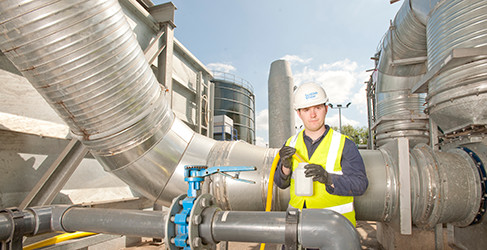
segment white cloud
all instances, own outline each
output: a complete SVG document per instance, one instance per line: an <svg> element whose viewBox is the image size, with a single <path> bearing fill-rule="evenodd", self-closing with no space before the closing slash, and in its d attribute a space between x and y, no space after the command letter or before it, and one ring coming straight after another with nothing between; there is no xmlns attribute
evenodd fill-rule
<svg viewBox="0 0 487 250"><path fill-rule="evenodd" d="M325 119L325 123L330 126L334 126L339 127L339 114L336 114L330 117L328 115ZM350 125L356 127L356 126L360 126L360 122L350 119L349 119L345 116L342 113L341 120L342 126L346 125Z"/></svg>
<svg viewBox="0 0 487 250"><path fill-rule="evenodd" d="M236 71L236 68L230 63L210 63L206 65L207 68L211 70L215 70L225 72Z"/></svg>
<svg viewBox="0 0 487 250"><path fill-rule="evenodd" d="M264 147L268 147L269 142L267 141L265 141L265 139L261 137L257 136L256 137L256 145L259 146Z"/></svg>
<svg viewBox="0 0 487 250"><path fill-rule="evenodd" d="M256 120L256 129L259 130L268 131L268 109L263 109L265 110L261 110L257 115Z"/></svg>
<svg viewBox="0 0 487 250"><path fill-rule="evenodd" d="M302 71L294 73L294 83L298 86L306 82L314 82L321 85L325 90L329 98L329 103L343 103L350 102L354 95L353 90L357 83L358 79L362 79L362 73L357 70L357 63L346 59L345 60L336 62L331 64L321 64L317 70L307 66Z"/></svg>
<svg viewBox="0 0 487 250"><path fill-rule="evenodd" d="M366 85L364 84L365 85L360 88L359 92L355 93L353 97L352 102L357 109L358 109L361 114L367 114L367 99L366 94L367 96L366 89Z"/></svg>
<svg viewBox="0 0 487 250"><path fill-rule="evenodd" d="M285 56L280 59L282 59L288 61L291 65L299 63L304 64L310 63L309 62L313 59L311 58L307 59L303 59L296 55L285 55Z"/></svg>

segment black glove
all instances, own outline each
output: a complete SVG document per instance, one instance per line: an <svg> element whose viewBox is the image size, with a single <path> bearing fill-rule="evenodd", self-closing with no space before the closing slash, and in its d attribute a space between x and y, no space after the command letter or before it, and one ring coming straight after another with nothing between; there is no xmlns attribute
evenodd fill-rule
<svg viewBox="0 0 487 250"><path fill-rule="evenodd" d="M312 181L317 181L324 184L332 184L331 177L327 171L320 165L316 164L306 164L308 165L304 166L305 170L305 177L312 177Z"/></svg>
<svg viewBox="0 0 487 250"><path fill-rule="evenodd" d="M287 146L283 146L280 150L279 153L280 159L283 167L290 169L292 166L292 157L296 151L296 149L292 147Z"/></svg>

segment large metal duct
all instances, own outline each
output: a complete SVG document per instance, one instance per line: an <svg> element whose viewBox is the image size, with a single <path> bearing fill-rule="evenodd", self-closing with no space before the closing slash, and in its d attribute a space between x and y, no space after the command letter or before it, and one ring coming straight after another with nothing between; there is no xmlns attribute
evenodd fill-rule
<svg viewBox="0 0 487 250"><path fill-rule="evenodd" d="M269 138L269 148L280 148L288 138L295 134L295 117L293 105L294 99L294 90L293 92L294 83L290 64L285 60L276 60L271 65L268 83L268 96Z"/></svg>
<svg viewBox="0 0 487 250"><path fill-rule="evenodd" d="M427 111L431 117L445 133L451 133L461 129L469 129L473 126L487 124L487 80L487 56L484 54L449 63L442 73L432 78L428 85L428 95L427 99L428 105ZM483 0L471 1L444 1L440 2L428 20L427 30L428 64L428 70L432 70L436 67L443 66L450 58L453 49L486 47L487 42L487 6Z"/></svg>
<svg viewBox="0 0 487 250"><path fill-rule="evenodd" d="M231 165L255 165L258 171L241 173L240 178L257 181L258 185L243 184L218 176L211 178L209 190L217 199L221 207L236 210L263 210L270 165L278 149L268 149L241 142L221 142L196 134L173 115L166 102L161 88L153 76L116 0L106 1L42 1L29 2L0 2L0 48L66 122L74 133L90 150L106 170L114 174L147 197L163 205L169 206L173 198L187 191L183 176L184 165L226 166ZM420 173L413 183L430 188L413 191L421 197L428 197L413 204L419 223L427 225L458 220L469 221L471 211L479 208L474 204L476 184L458 190L459 195L451 196L447 191L454 189L448 186L457 184L450 176L458 172L449 169L456 167L465 168L465 177L454 177L463 182L472 182L474 174L470 174L468 159L454 152L436 158L427 152L414 158L428 160L416 161ZM368 193L356 199L357 219L387 221L395 217L397 213L397 170L390 168L396 164L389 152L383 151L362 152L371 184ZM428 215L424 215L431 207L428 202L435 199L433 187L449 187L437 193L443 197L454 198L442 200L435 212ZM427 183L431 179L422 179L424 169L443 178L433 178L434 186ZM287 205L286 195L279 195L281 200L276 205L279 210ZM451 206L456 210L452 212L449 203L459 201L470 207ZM288 194L287 189L275 192ZM444 162L449 157L456 158Z"/></svg>
<svg viewBox="0 0 487 250"><path fill-rule="evenodd" d="M410 188L401 191L400 170L398 161L399 153L396 147L388 144L378 150L364 150L360 151L366 165L369 186L367 191L363 196L355 197L356 216L358 220L364 220L384 222L392 222L398 218L402 212L411 214L411 222L420 228L431 229L438 224L449 222L459 226L467 226L474 221L481 208L480 203L482 196L481 180L476 165L468 153L460 149L454 149L447 152L434 151L427 144L418 144L412 149L407 149L404 154L409 156L409 164L408 168L410 179ZM400 196L411 196L411 209L406 211L400 209Z"/></svg>
<svg viewBox="0 0 487 250"><path fill-rule="evenodd" d="M376 88L376 140L379 147L399 137L409 137L411 147L419 143L427 143L429 139L427 116L423 114L425 94L412 94L410 89L422 76L426 71L426 66L424 62L426 58L426 26L421 20L425 20L425 15L431 7L431 1L408 1L404 2L397 14L389 30L384 37L381 47L380 58L378 68L379 73Z"/></svg>
<svg viewBox="0 0 487 250"><path fill-rule="evenodd" d="M164 91L155 78L119 5L117 0L71 1L47 1L9 1L0 3L0 27L1 35L0 48L69 126L73 136L80 140L103 166L105 170L112 173L145 196L159 204L168 206L174 197L186 191L183 176L183 166L188 165L230 165L253 165L258 167L259 171L243 174L242 177L264 184L269 169L262 169L263 165L271 163L276 150L250 146L242 142L218 142L197 134L174 116L164 96ZM233 202L233 207L262 210L266 186L248 185L244 188L249 195L256 195L255 203L245 201L239 196L234 196L234 187L226 187L226 200ZM239 151L249 147L253 150Z"/></svg>

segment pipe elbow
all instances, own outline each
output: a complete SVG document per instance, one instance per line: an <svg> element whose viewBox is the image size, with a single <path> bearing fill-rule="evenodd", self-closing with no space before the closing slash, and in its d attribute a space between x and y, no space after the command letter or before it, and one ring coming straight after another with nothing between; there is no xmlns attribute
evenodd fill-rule
<svg viewBox="0 0 487 250"><path fill-rule="evenodd" d="M303 247L309 248L330 249L335 249L346 250L344 249L356 250L361 249L360 237L357 231L351 222L341 214L330 210L320 209L303 209L300 218L298 230L298 235L299 241Z"/></svg>

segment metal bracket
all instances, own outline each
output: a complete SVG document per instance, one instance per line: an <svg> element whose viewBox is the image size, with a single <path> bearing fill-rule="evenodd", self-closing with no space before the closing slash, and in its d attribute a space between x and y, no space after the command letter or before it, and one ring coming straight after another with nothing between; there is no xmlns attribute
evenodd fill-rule
<svg viewBox="0 0 487 250"><path fill-rule="evenodd" d="M392 218L391 225L395 230L399 230L402 235L412 235L412 219L411 196L411 180L410 165L409 142L407 138L398 138L382 146L380 149L385 150L390 154L391 158L390 157L391 171L396 174L393 176L395 184L393 185L395 190L393 195L397 195L400 197L394 197L399 200L398 207L391 207L392 210L399 209L399 216L395 216Z"/></svg>
<svg viewBox="0 0 487 250"><path fill-rule="evenodd" d="M294 250L298 249L298 229L299 215L299 211L300 210L291 208L286 211L286 215L285 236L285 249Z"/></svg>
<svg viewBox="0 0 487 250"><path fill-rule="evenodd" d="M1 242L0 250L22 250L23 246L23 237L25 230L24 212L15 207L7 208L0 211L0 213L8 213L11 217L12 223L12 227L11 234L7 240Z"/></svg>

